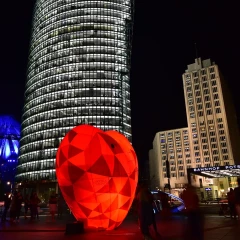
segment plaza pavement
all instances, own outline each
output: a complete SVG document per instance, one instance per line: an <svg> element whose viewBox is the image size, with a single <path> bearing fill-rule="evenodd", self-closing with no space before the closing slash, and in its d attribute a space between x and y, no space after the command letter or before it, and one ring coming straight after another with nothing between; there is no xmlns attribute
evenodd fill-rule
<svg viewBox="0 0 240 240"><path fill-rule="evenodd" d="M94 239L99 240L134 240L143 239L138 226L136 217L129 215L118 229L111 231L88 232L78 235L64 235L66 222L74 221L71 217L65 217L61 220L56 220L56 222L51 222L50 216L40 216L40 219L32 222L21 218L19 223L10 224L9 222L4 223L0 223L0 240L66 240L70 239L73 240L77 239L86 240ZM205 215L205 223L204 230L205 240L240 240L239 225L237 228L237 221L222 216L212 215ZM157 226L163 240L184 240L183 234L184 232L186 222L184 217L180 215L176 215L170 220L162 220L160 216L157 217ZM155 236L152 227L150 230L154 239L161 239Z"/></svg>

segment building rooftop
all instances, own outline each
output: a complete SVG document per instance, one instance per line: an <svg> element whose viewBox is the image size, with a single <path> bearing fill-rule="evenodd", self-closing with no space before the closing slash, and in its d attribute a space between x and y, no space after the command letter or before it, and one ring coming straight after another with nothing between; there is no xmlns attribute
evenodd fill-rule
<svg viewBox="0 0 240 240"><path fill-rule="evenodd" d="M210 60L212 59L207 59L202 61L201 58L196 58L195 61L195 63L188 65L187 71L186 69L185 72L190 72L200 70L200 69L209 67L215 64L215 63Z"/></svg>

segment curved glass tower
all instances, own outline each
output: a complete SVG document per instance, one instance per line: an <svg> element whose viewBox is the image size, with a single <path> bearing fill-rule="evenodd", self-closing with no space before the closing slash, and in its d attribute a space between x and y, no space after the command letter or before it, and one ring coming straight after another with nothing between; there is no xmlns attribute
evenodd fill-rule
<svg viewBox="0 0 240 240"><path fill-rule="evenodd" d="M33 30L30 50L29 63L25 94L25 102L22 123L21 144L18 170L17 181L55 180L55 154L60 141L71 128L80 124L91 124L104 130L114 129L122 133L131 141L130 94L130 88L129 84L133 14L133 0L37 0L34 13Z"/></svg>

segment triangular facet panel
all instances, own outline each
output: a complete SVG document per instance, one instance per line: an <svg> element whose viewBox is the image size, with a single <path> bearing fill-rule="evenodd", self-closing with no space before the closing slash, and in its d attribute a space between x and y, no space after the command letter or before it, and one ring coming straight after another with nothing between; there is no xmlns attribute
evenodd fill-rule
<svg viewBox="0 0 240 240"><path fill-rule="evenodd" d="M83 150L76 147L72 145L69 145L68 154L68 158L74 157L75 156L83 151Z"/></svg>
<svg viewBox="0 0 240 240"><path fill-rule="evenodd" d="M68 135L68 140L70 144L71 142L75 137L76 135L77 137L77 132L76 132L73 130L69 132Z"/></svg>
<svg viewBox="0 0 240 240"><path fill-rule="evenodd" d="M89 172L96 174L102 175L105 176L110 176L110 171L105 159L104 156L100 156L100 157L95 163L88 171Z"/></svg>
<svg viewBox="0 0 240 240"><path fill-rule="evenodd" d="M128 179L126 183L120 192L119 193L125 196L131 196L131 192L132 192L131 188L131 184L130 183Z"/></svg>
<svg viewBox="0 0 240 240"><path fill-rule="evenodd" d="M78 178L82 178L81 177L85 172L85 171L79 168L73 164L69 162L68 161L68 166L69 176L72 182L73 183L74 183L80 179Z"/></svg>
<svg viewBox="0 0 240 240"><path fill-rule="evenodd" d="M122 163L117 159L119 158L115 157L114 162L114 167L113 176L116 177L128 177L128 176L123 166L122 167Z"/></svg>

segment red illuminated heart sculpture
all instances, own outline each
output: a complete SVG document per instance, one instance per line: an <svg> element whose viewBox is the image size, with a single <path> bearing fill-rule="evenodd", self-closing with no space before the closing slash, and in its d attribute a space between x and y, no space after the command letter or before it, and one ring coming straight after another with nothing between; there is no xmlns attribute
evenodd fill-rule
<svg viewBox="0 0 240 240"><path fill-rule="evenodd" d="M135 152L128 140L121 134L115 131L109 131L105 132L99 129L89 125L81 125L74 128L65 136L60 145L57 153L56 162L56 173L59 185L63 196L73 214L78 221L83 221L86 228L96 228L110 230L119 226L126 216L130 208L135 195L135 192L138 179L138 164Z"/></svg>

